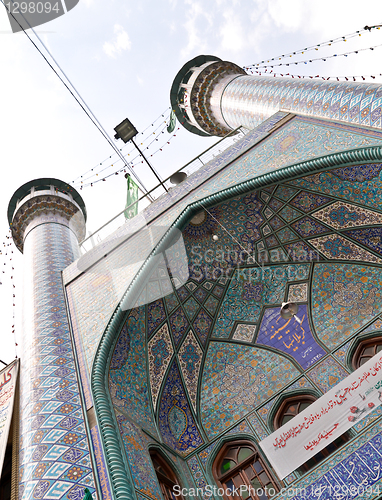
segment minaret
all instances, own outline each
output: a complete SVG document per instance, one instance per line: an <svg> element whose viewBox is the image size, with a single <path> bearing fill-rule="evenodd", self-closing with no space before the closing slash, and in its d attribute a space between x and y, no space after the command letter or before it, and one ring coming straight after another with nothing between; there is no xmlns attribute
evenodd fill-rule
<svg viewBox="0 0 382 500"><path fill-rule="evenodd" d="M172 108L179 120L187 130L202 136L216 135L221 137L241 126L248 129L252 129L280 110L298 114L307 115L374 127L382 129L382 85L369 83L343 82L312 79L287 78L249 75L241 68L233 63L224 61L216 57L203 55L195 58L185 64L174 79L170 95Z"/></svg>
<svg viewBox="0 0 382 500"><path fill-rule="evenodd" d="M33 180L19 188L14 194L9 204L8 217L15 245L24 255L24 293L22 311L22 329L20 399L19 498L49 499L60 498L70 499L83 498L87 487L91 493L95 491L94 480L83 412L61 276L61 271L79 256L79 243L85 236L86 209L81 196L70 186L58 179L45 179Z"/></svg>

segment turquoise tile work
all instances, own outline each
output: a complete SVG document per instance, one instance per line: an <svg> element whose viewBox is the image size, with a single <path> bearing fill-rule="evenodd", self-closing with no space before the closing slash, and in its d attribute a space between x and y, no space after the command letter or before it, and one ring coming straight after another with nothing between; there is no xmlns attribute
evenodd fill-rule
<svg viewBox="0 0 382 500"><path fill-rule="evenodd" d="M95 493L95 485L80 397L80 392L75 366L64 296L62 291L61 270L71 262L78 252L77 244L71 231L62 225L51 223L46 223L34 228L28 235L25 242L24 255L26 260L24 282L25 292L32 300L33 308L25 310L21 382L19 464L20 462L19 498L70 500L82 500L85 488Z"/></svg>
<svg viewBox="0 0 382 500"><path fill-rule="evenodd" d="M382 306L381 290L382 286L382 268L367 265L326 263L328 264L316 264L313 274L312 283L312 304L313 322L317 336L326 346L333 349L358 331L364 325L370 321L381 312Z"/></svg>
<svg viewBox="0 0 382 500"><path fill-rule="evenodd" d="M330 356L324 360L317 365L311 370L307 374L310 379L320 388L323 393L327 392L350 374Z"/></svg>
<svg viewBox="0 0 382 500"><path fill-rule="evenodd" d="M158 500L162 500L160 489L152 462L146 445L146 441L138 427L120 414L117 419L129 464L131 474L134 482L134 486L136 490L146 495L152 499Z"/></svg>
<svg viewBox="0 0 382 500"><path fill-rule="evenodd" d="M277 121L285 117L285 113L279 113L240 140L231 148L221 154L145 210L138 221L132 220L114 233L112 237L119 241L123 241L129 236L128 242L122 244L105 258L92 267L92 271L79 276L78 262L66 269L64 275L75 336L79 351L83 352L84 363L81 369L89 375L98 343L112 312L138 270L142 262L126 263L126 249L141 256L143 262L151 250L141 241L140 235L130 236L137 227L141 227L155 218L157 223L163 226L172 224L178 215L190 204L222 189L232 186L270 171L305 160L352 148L372 146L380 144L382 135L379 131L362 128L350 125L341 125L309 118L297 117L291 120L272 134L268 134ZM342 192L328 186L329 194ZM365 196L370 192L369 204L374 197L369 188ZM325 187L317 185L313 190L319 191ZM312 184L308 182L306 189L312 189Z"/></svg>
<svg viewBox="0 0 382 500"><path fill-rule="evenodd" d="M202 381L201 408L200 418L207 433L210 437L216 436L248 413L254 408L280 390L292 380L298 377L300 372L294 367L288 359L264 349L248 346L218 342L210 342L205 362Z"/></svg>
<svg viewBox="0 0 382 500"><path fill-rule="evenodd" d="M145 334L146 336L145 315L145 306L132 310L120 335L111 360L109 376L109 388L113 404L117 407L124 410L135 420L156 436L156 429L152 419L151 402L149 398L148 379L147 381L148 366L146 365L144 353L146 349Z"/></svg>

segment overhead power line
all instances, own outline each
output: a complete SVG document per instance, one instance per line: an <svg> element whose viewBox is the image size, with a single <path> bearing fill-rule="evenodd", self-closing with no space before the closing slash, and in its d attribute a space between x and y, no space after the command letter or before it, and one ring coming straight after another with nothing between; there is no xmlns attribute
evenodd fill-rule
<svg viewBox="0 0 382 500"><path fill-rule="evenodd" d="M58 72L25 30L13 14L13 13L9 11L10 14L33 45L72 96L105 139L124 163L125 167L129 169L132 174L147 193L147 189L134 171L126 161L124 157L107 132L91 110L85 101L74 86L71 81L48 49L42 41L28 21L20 11L20 13L40 43L64 77L63 79ZM4 0L0 0L3 5L5 6ZM66 79L69 85L63 80ZM15 2L11 0L12 4ZM143 192L141 188L139 189Z"/></svg>

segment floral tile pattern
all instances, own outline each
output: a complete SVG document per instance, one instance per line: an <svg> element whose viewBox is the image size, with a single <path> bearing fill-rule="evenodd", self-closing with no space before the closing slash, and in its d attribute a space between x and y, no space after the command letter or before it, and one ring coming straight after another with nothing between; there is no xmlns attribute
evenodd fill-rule
<svg viewBox="0 0 382 500"><path fill-rule="evenodd" d="M159 428L163 439L166 444L183 456L187 455L203 444L203 441L193 417L187 401L176 362L174 361L170 369L163 392L161 397L159 409Z"/></svg>
<svg viewBox="0 0 382 500"><path fill-rule="evenodd" d="M239 340L245 342L251 343L253 340L254 335L256 330L256 325L244 324L242 323L237 325L234 333L232 337L235 340Z"/></svg>
<svg viewBox="0 0 382 500"><path fill-rule="evenodd" d="M172 345L167 324L164 324L163 326L148 343L148 352L149 368L151 392L154 410L156 408L156 404L159 392L166 370L169 365L174 351Z"/></svg>
<svg viewBox="0 0 382 500"><path fill-rule="evenodd" d="M22 362L20 374L20 397L19 498L48 499L75 500L83 497L85 488L89 489L91 493L95 493L95 485L84 421L84 417L79 396L80 392L76 371L64 296L62 288L61 271L77 257L76 250L78 246L74 236L68 228L55 222L53 214L52 219L34 228L28 235L28 239L25 243L24 254L26 261L24 282L25 292L32 299L31 317L24 318L28 325L24 332ZM107 488L102 492L108 497Z"/></svg>
<svg viewBox="0 0 382 500"><path fill-rule="evenodd" d="M303 218L293 223L292 226L302 237L307 237L331 231L329 229L320 224L316 221L309 217L303 217Z"/></svg>
<svg viewBox="0 0 382 500"><path fill-rule="evenodd" d="M307 213L323 205L328 203L333 200L329 198L308 192L300 192L290 203L291 205Z"/></svg>
<svg viewBox="0 0 382 500"><path fill-rule="evenodd" d="M322 237L309 240L309 242L323 254L327 258L343 260L352 260L375 263L382 263L382 259L379 258L343 237L341 235L334 235L322 236Z"/></svg>
<svg viewBox="0 0 382 500"><path fill-rule="evenodd" d="M291 302L307 302L308 298L308 283L300 283L302 284L297 284L289 285L288 294L288 298L287 300Z"/></svg>
<svg viewBox="0 0 382 500"><path fill-rule="evenodd" d="M285 201L289 200L293 195L297 193L296 189L286 186L278 186L278 187L273 195L276 196L281 199Z"/></svg>
<svg viewBox="0 0 382 500"><path fill-rule="evenodd" d="M158 326L163 322L166 317L163 301L164 300L160 299L156 301L149 304L147 313L148 333L149 337L153 333Z"/></svg>
<svg viewBox="0 0 382 500"><path fill-rule="evenodd" d="M125 417L120 415L117 418L129 465L134 483L135 489L153 499L158 500L162 500L162 497L154 468L146 447L146 443L139 428Z"/></svg>
<svg viewBox="0 0 382 500"><path fill-rule="evenodd" d="M329 356L315 367L307 373L308 377L319 386L323 393L325 393L350 374L330 356Z"/></svg>
<svg viewBox="0 0 382 500"><path fill-rule="evenodd" d="M181 308L179 308L170 316L170 320L169 318L171 332L175 342L178 346L189 324L185 314Z"/></svg>
<svg viewBox="0 0 382 500"><path fill-rule="evenodd" d="M371 228L367 228L348 230L344 231L345 235L360 243L380 255L382 255L382 245L381 241L382 233L382 227L375 227Z"/></svg>
<svg viewBox="0 0 382 500"><path fill-rule="evenodd" d="M187 336L180 349L178 355L178 359L186 386L194 410L196 413L197 401L197 388L203 353L191 330Z"/></svg>
<svg viewBox="0 0 382 500"><path fill-rule="evenodd" d="M109 388L112 401L116 407L124 409L128 414L154 435L156 435L155 427L152 420L151 405L149 397L149 391L147 383L147 375L150 369L146 364L145 357L143 354L146 348L145 335L145 307L144 306L132 310L122 330L113 355L109 375ZM115 365L114 358L119 359L126 359L125 363L121 368L120 364ZM121 339L122 336L129 337L129 340ZM124 352L128 345L128 352ZM118 366L113 369L112 366ZM119 351L122 350L123 354Z"/></svg>
<svg viewBox="0 0 382 500"><path fill-rule="evenodd" d="M312 216L324 222L328 225L336 229L342 229L351 228L359 226L378 224L382 224L382 214L370 210L365 208L340 201L338 201L312 214Z"/></svg>
<svg viewBox="0 0 382 500"><path fill-rule="evenodd" d="M295 367L284 357L261 348L228 343L210 342L203 370L201 401L201 421L208 435L212 437L220 433L240 419L299 375Z"/></svg>
<svg viewBox="0 0 382 500"><path fill-rule="evenodd" d="M373 266L350 264L341 264L330 263L326 264L317 264L314 269L312 281L312 302L313 322L317 336L325 345L332 349L344 342L380 313L381 303L382 270Z"/></svg>

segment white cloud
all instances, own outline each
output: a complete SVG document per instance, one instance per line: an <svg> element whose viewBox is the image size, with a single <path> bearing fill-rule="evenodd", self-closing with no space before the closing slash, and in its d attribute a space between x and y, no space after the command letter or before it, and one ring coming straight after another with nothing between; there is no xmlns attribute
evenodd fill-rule
<svg viewBox="0 0 382 500"><path fill-rule="evenodd" d="M188 41L187 46L181 51L181 57L185 60L190 54L199 53L203 53L206 45L205 37L206 29L206 23L207 25L207 31L212 25L212 15L207 12L205 7L201 2L193 0L186 0L185 4L189 6L186 12L187 21L184 25L187 35Z"/></svg>
<svg viewBox="0 0 382 500"><path fill-rule="evenodd" d="M116 24L114 27L114 31L115 35L111 41L104 42L103 49L107 56L114 58L123 51L131 49L131 41L128 34L121 25Z"/></svg>
<svg viewBox="0 0 382 500"><path fill-rule="evenodd" d="M230 9L223 12L223 16L225 21L220 30L221 38L221 44L222 48L228 50L237 51L241 50L244 46L245 41L243 36L244 32L244 28L239 18L232 9Z"/></svg>

